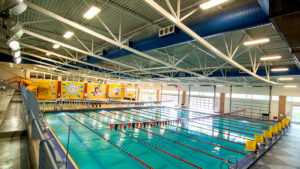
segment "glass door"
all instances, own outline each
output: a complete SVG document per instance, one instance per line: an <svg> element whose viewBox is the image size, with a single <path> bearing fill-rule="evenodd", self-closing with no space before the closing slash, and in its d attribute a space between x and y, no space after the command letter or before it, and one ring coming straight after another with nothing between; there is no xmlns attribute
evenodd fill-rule
<svg viewBox="0 0 300 169"><path fill-rule="evenodd" d="M293 123L297 123L300 124L300 106L293 106L292 109L292 121Z"/></svg>

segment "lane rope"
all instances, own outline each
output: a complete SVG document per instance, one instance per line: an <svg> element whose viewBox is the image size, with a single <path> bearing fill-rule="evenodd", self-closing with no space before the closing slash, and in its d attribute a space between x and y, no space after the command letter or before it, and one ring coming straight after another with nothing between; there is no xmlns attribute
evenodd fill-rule
<svg viewBox="0 0 300 169"><path fill-rule="evenodd" d="M202 168L188 161L181 158L166 151L149 143L136 137L131 135L127 133L122 131L123 130L118 129L116 129L120 132L124 134L141 142L147 145L160 151L173 157L190 165L196 168L201 169L202 169ZM108 124L97 119L87 115L81 112L81 114L85 115L95 120L108 126L109 126Z"/></svg>
<svg viewBox="0 0 300 169"><path fill-rule="evenodd" d="M73 117L68 114L64 112L65 114L74 120L88 129L103 139L111 144L115 147L117 148L137 161L145 166L150 169L154 169L153 168L133 155L128 152L119 146L115 144L108 139L104 137L105 136L95 131L79 121Z"/></svg>
<svg viewBox="0 0 300 169"><path fill-rule="evenodd" d="M157 126L157 127L166 131L169 132L183 136L188 138L193 139L197 141L212 145L218 147L234 152L245 155L247 155L247 154L242 152L225 147L204 141L190 136L185 135L181 133L173 131L171 131L167 129ZM198 149L185 145L179 142L169 138L165 137L161 135L159 135L150 131L145 130L141 128L137 128L145 132L147 132L157 136L158 137L163 138L167 140L184 146L197 151L205 154L219 159L224 160L224 159L218 157L202 151ZM123 121L113 118L99 112L94 112L100 114L103 116L113 119L117 121L125 123Z"/></svg>
<svg viewBox="0 0 300 169"><path fill-rule="evenodd" d="M234 137L240 138L246 140L254 140L250 138L245 138L240 136L232 135L231 134L218 131L215 131L218 133L231 136ZM181 127L174 125L171 124L171 126L173 126L177 128L183 129L187 131L192 131L186 128L181 126ZM137 116L136 115L131 113L132 112L122 111L120 112L124 112L133 116ZM144 118L152 121L153 119L148 118L143 116L137 115L141 118ZM213 131L212 130L204 128L201 128L209 131ZM206 134L204 133L199 133L204 135ZM241 143L239 144L246 145L242 143ZM196 127L194 125L190 125L192 126ZM228 141L232 142L234 141L232 141L228 140ZM234 143L238 143L236 142L234 142ZM212 135L207 135L210 136ZM220 138L219 136L218 138Z"/></svg>

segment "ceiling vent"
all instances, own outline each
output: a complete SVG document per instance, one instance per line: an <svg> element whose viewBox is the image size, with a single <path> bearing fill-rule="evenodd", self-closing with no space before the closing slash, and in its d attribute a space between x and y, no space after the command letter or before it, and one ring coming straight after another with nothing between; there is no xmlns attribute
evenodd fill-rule
<svg viewBox="0 0 300 169"><path fill-rule="evenodd" d="M176 26L172 25L161 29L159 29L159 37L165 36L170 34L175 33L175 27Z"/></svg>

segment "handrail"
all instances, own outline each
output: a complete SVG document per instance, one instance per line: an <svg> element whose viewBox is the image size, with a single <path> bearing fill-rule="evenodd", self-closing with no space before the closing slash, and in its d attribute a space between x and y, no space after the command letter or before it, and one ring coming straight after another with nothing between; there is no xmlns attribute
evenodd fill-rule
<svg viewBox="0 0 300 169"><path fill-rule="evenodd" d="M230 168L229 164L227 160L223 160L221 164L220 165L220 169L222 169L222 167L224 163L225 161L228 167L228 169L230 169Z"/></svg>
<svg viewBox="0 0 300 169"><path fill-rule="evenodd" d="M229 166L229 163L230 159L234 158L236 161L235 165L235 169L238 169L238 160L235 156L231 156L227 159L229 160L223 160L221 164L220 165L220 169L222 169L222 167L225 161L226 165L227 163L228 169L232 168Z"/></svg>
<svg viewBox="0 0 300 169"><path fill-rule="evenodd" d="M234 156L230 156L227 161L231 161L229 160L233 158L236 160L235 169L239 168L238 167L238 159Z"/></svg>
<svg viewBox="0 0 300 169"><path fill-rule="evenodd" d="M24 86L22 86L21 89L22 101L24 105L24 107L29 109L27 113L28 113L28 123L31 124L32 124L31 129L31 139L35 139L33 138L32 138L35 133L37 133L37 137L39 138L40 142L40 148L39 152L41 153L41 152L45 153L43 155L39 154L39 169L45 169L50 167L52 169L58 169L53 151L50 146L49 142L45 138L41 129L38 121L39 117L36 117L35 114L38 116L39 112L33 112L28 105L28 99L27 94L28 94ZM33 130L37 131L38 132L33 132ZM46 161L45 159L46 157Z"/></svg>

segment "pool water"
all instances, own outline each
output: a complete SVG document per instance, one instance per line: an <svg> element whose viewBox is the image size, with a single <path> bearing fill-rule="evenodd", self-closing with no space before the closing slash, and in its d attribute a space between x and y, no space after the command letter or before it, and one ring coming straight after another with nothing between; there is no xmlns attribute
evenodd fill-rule
<svg viewBox="0 0 300 169"><path fill-rule="evenodd" d="M208 116L208 114L172 108L161 107L157 108L144 108L128 109L74 112L45 113L44 118L47 122L64 147L67 147L68 131L68 126L71 127L69 146L69 153L81 169L118 169L122 168L127 169L153 168L158 169L187 169L192 168L219 169L222 161L234 156L239 160L243 158L248 152L244 150L246 140L253 140L255 134L262 134L264 130L268 130L270 125L258 122L253 122L221 117L197 120L193 122L189 121L182 121L182 123L169 123L169 125L164 125L153 127L145 127L139 128L131 126L130 131L126 125L126 130L121 130L110 129L110 124L146 122L163 121L190 118ZM236 163L233 159L230 165Z"/></svg>

